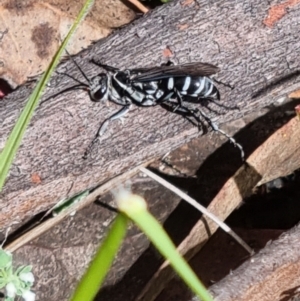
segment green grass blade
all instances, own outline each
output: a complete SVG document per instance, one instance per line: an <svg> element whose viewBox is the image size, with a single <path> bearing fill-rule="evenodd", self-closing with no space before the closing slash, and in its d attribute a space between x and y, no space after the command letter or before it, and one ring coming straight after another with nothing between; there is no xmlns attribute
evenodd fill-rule
<svg viewBox="0 0 300 301"><path fill-rule="evenodd" d="M107 236L103 242L90 266L83 277L80 283L77 287L71 300L72 301L92 301L96 295L100 287L116 256L116 254L121 244L126 233L127 226L128 222L128 218L122 214L118 214Z"/></svg>
<svg viewBox="0 0 300 301"><path fill-rule="evenodd" d="M71 36L72 36L79 24L81 22L91 6L95 0L87 0L84 6L73 24L71 28L51 62L48 68L44 74L35 88L29 99L9 137L4 148L1 153L0 158L0 191L1 191L13 160L19 146L24 133L26 128L29 123L31 118L45 87L49 80L52 73L56 67L63 52Z"/></svg>
<svg viewBox="0 0 300 301"><path fill-rule="evenodd" d="M143 231L158 250L170 263L173 268L193 292L204 301L211 301L213 300L205 288L198 279L195 274L183 258L177 251L175 246L167 234L158 222L147 210L145 201L139 196L122 192L122 194L119 199L116 199L120 211L124 213Z"/></svg>

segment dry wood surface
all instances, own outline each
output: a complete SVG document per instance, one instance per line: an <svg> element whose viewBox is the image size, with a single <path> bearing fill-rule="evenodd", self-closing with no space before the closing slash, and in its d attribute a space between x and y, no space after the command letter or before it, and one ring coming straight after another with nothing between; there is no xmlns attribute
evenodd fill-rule
<svg viewBox="0 0 300 301"><path fill-rule="evenodd" d="M287 94L295 89L299 83L298 52L300 45L298 26L300 22L299 5L290 6L287 14L270 24L266 22L272 17L269 12L270 4L260 1L238 2L220 1L197 1L190 3L183 1L175 1L156 9L78 55L76 59L90 78L100 72L98 68L89 62L91 58L100 59L104 62L122 68L131 68L158 65L169 60L168 54L177 63L184 63L190 61L201 61L216 64L222 69L217 78L234 86L234 91L220 85L223 105L240 108L230 110L213 106L214 111L208 110L215 120L221 123L238 118L254 110L285 100ZM60 199L99 184L125 171L153 158L161 156L198 135L198 130L181 117L166 111L160 107L150 108L133 108L125 121L125 127L117 123L112 124L100 143L95 146L88 160L82 159L82 155L93 137L100 123L117 110L117 107L91 102L85 91L71 91L49 98L75 83L69 78L62 75L54 75L44 98L49 99L38 108L17 155L4 189L0 196L0 224L2 229L13 223L22 221L44 210ZM0 118L2 125L0 132L0 147L2 147L33 87L33 83L21 87L0 102ZM60 65L59 70L82 80L83 79L71 60Z"/></svg>
<svg viewBox="0 0 300 301"><path fill-rule="evenodd" d="M299 300L300 275L299 252L299 228L299 224L289 231L281 235L280 238L267 244L265 248L223 279L209 289L216 301L231 301L235 300L244 301L244 300L251 301L259 300L266 301L276 300L280 301Z"/></svg>

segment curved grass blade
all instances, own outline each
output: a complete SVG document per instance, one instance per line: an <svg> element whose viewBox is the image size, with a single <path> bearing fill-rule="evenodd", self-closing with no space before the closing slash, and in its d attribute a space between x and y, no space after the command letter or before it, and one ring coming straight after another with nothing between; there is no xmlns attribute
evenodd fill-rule
<svg viewBox="0 0 300 301"><path fill-rule="evenodd" d="M56 67L63 52L68 42L80 23L83 19L92 5L95 0L87 0L68 33L55 55L46 71L35 88L27 102L25 107L22 112L7 141L5 146L0 155L0 191L1 191L13 160L19 146L24 133L26 128L29 123L31 118L45 87L49 80L52 73Z"/></svg>
<svg viewBox="0 0 300 301"><path fill-rule="evenodd" d="M98 291L116 256L116 254L121 244L126 233L127 225L129 221L127 217L122 214L118 214L107 236L103 242L96 255L75 291L71 301L92 301L96 295Z"/></svg>
<svg viewBox="0 0 300 301"><path fill-rule="evenodd" d="M125 214L145 233L156 248L170 263L173 268L184 281L189 288L203 301L213 301L213 299L199 280L187 263L179 253L170 238L156 219L148 212L145 201L141 196L121 192L119 199L117 195L117 201L119 210Z"/></svg>

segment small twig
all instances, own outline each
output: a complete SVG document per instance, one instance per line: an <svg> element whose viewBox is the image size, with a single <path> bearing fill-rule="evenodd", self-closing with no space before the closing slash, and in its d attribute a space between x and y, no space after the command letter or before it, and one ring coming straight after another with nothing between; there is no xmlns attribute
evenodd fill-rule
<svg viewBox="0 0 300 301"><path fill-rule="evenodd" d="M146 13L150 10L137 0L127 0L130 2L141 11L141 12Z"/></svg>
<svg viewBox="0 0 300 301"><path fill-rule="evenodd" d="M139 169L144 173L179 196L197 209L202 213L211 219L221 228L230 235L248 252L252 255L254 254L254 251L248 246L246 242L245 242L229 227L218 218L210 212L203 206L200 204L195 200L186 194L176 187L165 180L144 167L140 167Z"/></svg>

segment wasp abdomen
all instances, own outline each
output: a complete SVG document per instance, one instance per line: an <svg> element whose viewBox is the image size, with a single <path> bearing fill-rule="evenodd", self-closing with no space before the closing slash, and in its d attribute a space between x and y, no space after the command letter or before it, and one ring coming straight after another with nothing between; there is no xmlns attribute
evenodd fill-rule
<svg viewBox="0 0 300 301"><path fill-rule="evenodd" d="M174 82L175 87L179 92L181 95L186 96L198 98L214 98L219 99L219 93L213 82L207 77L195 77L185 76L187 77L183 77L175 78L175 84Z"/></svg>

